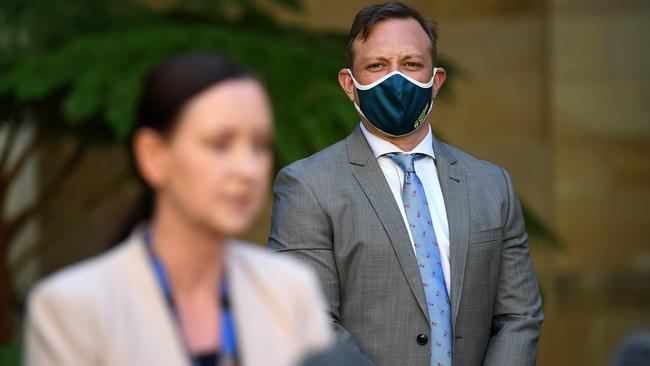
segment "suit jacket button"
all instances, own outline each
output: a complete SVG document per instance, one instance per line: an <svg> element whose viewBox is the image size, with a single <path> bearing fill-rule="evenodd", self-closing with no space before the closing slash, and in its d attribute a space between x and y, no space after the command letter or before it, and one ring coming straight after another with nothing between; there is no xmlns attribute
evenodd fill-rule
<svg viewBox="0 0 650 366"><path fill-rule="evenodd" d="M417 334L416 340L419 345L426 345L428 342L428 336L425 334L419 334L418 336Z"/></svg>

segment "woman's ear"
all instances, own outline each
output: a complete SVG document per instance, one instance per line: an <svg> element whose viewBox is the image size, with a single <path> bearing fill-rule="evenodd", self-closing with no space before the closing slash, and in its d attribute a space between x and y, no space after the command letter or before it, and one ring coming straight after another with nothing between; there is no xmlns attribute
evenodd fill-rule
<svg viewBox="0 0 650 366"><path fill-rule="evenodd" d="M144 180L155 190L165 185L169 174L168 161L168 148L166 139L158 132L150 128L140 128L134 134L132 145L135 160L139 171Z"/></svg>

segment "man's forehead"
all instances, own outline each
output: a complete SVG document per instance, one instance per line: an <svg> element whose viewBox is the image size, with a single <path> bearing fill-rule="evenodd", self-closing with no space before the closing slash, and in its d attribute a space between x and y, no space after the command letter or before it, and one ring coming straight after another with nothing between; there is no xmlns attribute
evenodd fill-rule
<svg viewBox="0 0 650 366"><path fill-rule="evenodd" d="M431 58L432 52L432 46L428 39L424 42L415 42L411 41L407 42L392 42L388 43L382 42L367 42L359 40L353 44L353 52L357 60L363 62L369 60L373 60L385 58L399 57L404 59L409 58L416 58L427 59Z"/></svg>
<svg viewBox="0 0 650 366"><path fill-rule="evenodd" d="M397 52L390 50L375 49L367 50L361 50L364 52L360 52L357 57L358 61L363 62L374 60L396 57L396 56L402 59L426 59L431 57L431 49L429 46L427 49L421 50L405 50L401 52Z"/></svg>
<svg viewBox="0 0 650 366"><path fill-rule="evenodd" d="M361 32L357 35L352 44L353 48L375 49L377 50L395 48L395 46L400 46L404 48L411 48L413 52L426 52L431 50L431 41L427 33L415 19L409 18L405 19L393 19L385 20L376 24L369 32L367 37L363 40Z"/></svg>
<svg viewBox="0 0 650 366"><path fill-rule="evenodd" d="M388 19L382 20L370 26L365 38L362 30L357 34L356 41L366 41L373 38L395 36L399 36L405 34L409 34L413 36L428 38L427 32L417 20L413 18L394 18L392 19Z"/></svg>

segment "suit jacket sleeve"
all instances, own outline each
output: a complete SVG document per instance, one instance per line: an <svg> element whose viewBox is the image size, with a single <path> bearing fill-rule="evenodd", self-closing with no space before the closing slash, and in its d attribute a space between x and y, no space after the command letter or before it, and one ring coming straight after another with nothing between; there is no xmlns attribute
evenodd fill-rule
<svg viewBox="0 0 650 366"><path fill-rule="evenodd" d="M514 191L511 179L507 172L503 171L508 194L507 212L504 229L504 240L502 248L502 259L493 316L491 336L484 361L484 365L534 365L537 357L537 345L543 316L541 306L541 298L529 252L528 237L525 228L521 205Z"/></svg>
<svg viewBox="0 0 650 366"><path fill-rule="evenodd" d="M330 218L326 214L314 193L293 166L288 166L281 170L276 179L274 187L274 198L272 224L269 239L269 248L275 251L285 253L302 261L314 270L323 289L327 310L332 320L338 339L344 341L352 341L351 336L347 330L339 324L340 307L339 290L339 280L334 253L332 229Z"/></svg>
<svg viewBox="0 0 650 366"><path fill-rule="evenodd" d="M25 341L24 364L28 366L35 365L41 366L56 365L92 365L98 363L97 356L94 347L95 336L89 336L88 329L92 329L89 313L85 312L82 298L72 296L68 293L56 283L47 283L37 287L30 297L25 327Z"/></svg>

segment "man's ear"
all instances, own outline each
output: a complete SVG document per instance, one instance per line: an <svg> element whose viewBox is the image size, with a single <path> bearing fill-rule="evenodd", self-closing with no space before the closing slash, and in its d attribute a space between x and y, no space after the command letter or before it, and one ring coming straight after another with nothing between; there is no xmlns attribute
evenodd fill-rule
<svg viewBox="0 0 650 366"><path fill-rule="evenodd" d="M445 81L446 77L446 71L441 67L437 67L435 77L434 75L433 92L433 97L435 98L440 90Z"/></svg>
<svg viewBox="0 0 650 366"><path fill-rule="evenodd" d="M166 139L158 132L150 128L140 128L133 136L132 148L135 160L139 171L144 180L154 189L162 187L166 182L168 174L168 148Z"/></svg>
<svg viewBox="0 0 650 366"><path fill-rule="evenodd" d="M348 97L350 101L355 102L355 97L356 89L353 82L352 77L349 73L348 69L340 69L338 76L339 83L341 87L345 93Z"/></svg>

